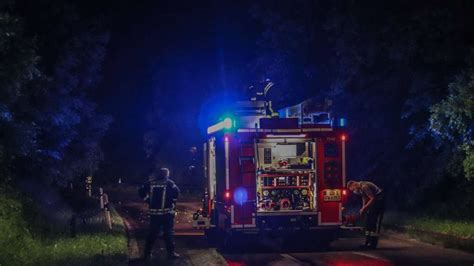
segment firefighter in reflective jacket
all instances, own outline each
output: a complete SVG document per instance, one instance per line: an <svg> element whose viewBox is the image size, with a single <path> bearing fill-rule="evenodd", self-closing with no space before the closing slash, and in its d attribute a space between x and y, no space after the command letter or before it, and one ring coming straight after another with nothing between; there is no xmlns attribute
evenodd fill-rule
<svg viewBox="0 0 474 266"><path fill-rule="evenodd" d="M366 215L366 224L365 228L366 232L366 240L364 245L361 245L361 248L368 249L376 249L378 244L378 238L380 233L381 223L383 218L383 214L385 209L385 199L383 190L371 182L365 181L347 181L347 188L353 193L362 197L362 207L359 212L361 216Z"/></svg>
<svg viewBox="0 0 474 266"><path fill-rule="evenodd" d="M178 188L173 181L169 179L169 170L166 168L161 168L158 172L158 174L152 173L149 179L139 190L139 194L149 205L150 223L150 227L145 246L144 257L146 260L150 258L153 246L161 230L162 230L169 259L178 258L179 254L175 253L174 233L173 231L175 211L175 204L180 192Z"/></svg>

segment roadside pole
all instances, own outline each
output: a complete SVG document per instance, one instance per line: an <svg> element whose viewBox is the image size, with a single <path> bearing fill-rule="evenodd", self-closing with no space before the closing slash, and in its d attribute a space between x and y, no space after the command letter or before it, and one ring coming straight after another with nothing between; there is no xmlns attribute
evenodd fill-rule
<svg viewBox="0 0 474 266"><path fill-rule="evenodd" d="M88 192L88 196L91 197L92 197L92 176L87 176L85 180L86 185L86 189Z"/></svg>
<svg viewBox="0 0 474 266"><path fill-rule="evenodd" d="M105 219L107 227L110 229L112 229L112 225L111 216L109 208L109 203L108 196L107 194L103 192L103 188L101 187L99 188L100 196L99 195L100 203L100 208L104 210Z"/></svg>
<svg viewBox="0 0 474 266"><path fill-rule="evenodd" d="M103 203L105 214L106 223L109 229L112 229L112 225L111 216L109 208L109 203L108 196L106 193L103 193L102 197L101 195L101 203Z"/></svg>
<svg viewBox="0 0 474 266"><path fill-rule="evenodd" d="M104 195L103 190L103 189L101 186L99 189L100 208L103 209L104 209L104 200L103 193Z"/></svg>

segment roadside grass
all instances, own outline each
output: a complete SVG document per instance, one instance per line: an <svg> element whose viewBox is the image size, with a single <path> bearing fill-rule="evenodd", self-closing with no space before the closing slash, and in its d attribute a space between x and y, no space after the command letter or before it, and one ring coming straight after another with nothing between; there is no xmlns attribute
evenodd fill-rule
<svg viewBox="0 0 474 266"><path fill-rule="evenodd" d="M76 238L72 238L68 230L49 223L39 214L32 203L21 194L10 188L0 187L0 265L126 265L127 257L127 241L122 221L116 212L112 210L113 229L109 231L105 226L103 211L99 212L88 219L86 224L78 223Z"/></svg>
<svg viewBox="0 0 474 266"><path fill-rule="evenodd" d="M474 221L470 220L466 220L462 221L458 220L445 219L426 215L410 215L405 213L391 212L386 212L384 219L384 225L399 227L406 229L408 231L420 231L437 233L466 239L474 239Z"/></svg>

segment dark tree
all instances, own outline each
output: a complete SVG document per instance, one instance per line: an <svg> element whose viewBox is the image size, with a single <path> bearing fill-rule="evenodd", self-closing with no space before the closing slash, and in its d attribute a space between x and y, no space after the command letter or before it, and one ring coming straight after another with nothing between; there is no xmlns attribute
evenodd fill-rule
<svg viewBox="0 0 474 266"><path fill-rule="evenodd" d="M100 142L111 121L110 117L97 113L95 105L87 95L97 84L108 38L99 21L93 19L79 20L77 11L69 3L52 3L55 1L38 1L31 5L12 1L1 15L0 68L0 92L2 96L0 102L2 135L0 136L1 164L6 176L28 178L41 178L62 183L93 174L102 158ZM50 4L56 4L54 9L43 8ZM40 14L35 13L37 9L48 10Z"/></svg>
<svg viewBox="0 0 474 266"><path fill-rule="evenodd" d="M470 17L474 9L474 5L468 1L417 3L410 1L386 2L375 1L353 2L296 1L284 2L267 1L252 8L251 13L261 27L261 35L258 41L259 52L253 65L258 78L263 75L281 84L281 95L277 96L276 101L296 102L309 97L330 97L333 101L333 113L337 116L347 116L349 123L349 177L357 179L371 179L384 186L404 205L417 204L425 199L432 203L443 199L434 195L436 190L450 183L449 189L455 191L458 187L456 182L448 181L462 173L463 162L448 144L441 149L437 138L432 138L433 122L430 130L430 117L435 116L449 104L447 99L438 104L445 96L450 98L462 92L448 89L448 85L464 66L464 59L474 45L473 34L473 22ZM443 113L439 118L450 120L460 117ZM456 103L459 108L469 110L469 105ZM464 148L465 157L469 158L469 148ZM469 160L465 160L463 167L469 169ZM466 76L463 87L469 87ZM463 119L463 123L469 123L470 119Z"/></svg>

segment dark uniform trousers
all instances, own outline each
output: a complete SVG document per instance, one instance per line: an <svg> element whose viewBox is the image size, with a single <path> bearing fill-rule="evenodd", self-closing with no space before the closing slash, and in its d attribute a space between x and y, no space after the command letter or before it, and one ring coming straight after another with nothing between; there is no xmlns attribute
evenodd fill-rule
<svg viewBox="0 0 474 266"><path fill-rule="evenodd" d="M149 205L150 225L148 234L145 245L144 255L145 259L150 257L153 246L161 231L163 231L163 234L168 254L174 257L175 248L173 226L174 228L174 208L176 200L179 195L179 189L170 179L160 180L156 180L156 179L146 183L138 190L141 197L148 201Z"/></svg>
<svg viewBox="0 0 474 266"><path fill-rule="evenodd" d="M373 204L368 208L366 216L366 245L371 247L376 248L378 244L378 238L385 208L385 200L384 193L382 192L375 196L375 200Z"/></svg>
<svg viewBox="0 0 474 266"><path fill-rule="evenodd" d="M165 213L167 214L154 215L150 215L150 228L149 233L146 240L145 249L145 254L150 254L152 250L154 244L159 235L160 231L163 231L163 236L165 241L166 247L168 254L172 254L175 250L174 235L173 226L174 228L174 215L171 213Z"/></svg>

